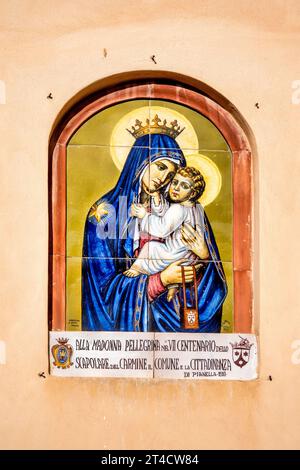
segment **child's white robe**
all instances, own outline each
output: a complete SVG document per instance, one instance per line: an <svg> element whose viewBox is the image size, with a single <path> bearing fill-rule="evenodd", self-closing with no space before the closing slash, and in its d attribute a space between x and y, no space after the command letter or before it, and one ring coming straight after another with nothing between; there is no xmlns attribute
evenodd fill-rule
<svg viewBox="0 0 300 470"><path fill-rule="evenodd" d="M137 259L131 267L142 273L150 275L161 271L166 268L169 264L182 258L186 258L185 264L189 265L196 263L197 256L187 248L182 239L181 232L181 228L183 224L188 223L199 232L204 233L204 218L202 206L198 203L191 207L185 206L178 203L172 203L162 216L147 213L140 223L140 230L147 233L152 236L163 239L163 242L152 240L146 243L141 250Z"/></svg>

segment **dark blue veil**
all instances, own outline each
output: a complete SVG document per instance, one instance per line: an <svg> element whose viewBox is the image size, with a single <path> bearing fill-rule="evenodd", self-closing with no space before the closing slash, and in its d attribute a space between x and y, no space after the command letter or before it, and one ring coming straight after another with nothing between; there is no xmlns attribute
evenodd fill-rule
<svg viewBox="0 0 300 470"><path fill-rule="evenodd" d="M122 274L132 263L134 256L133 220L128 216L128 210L133 202L138 200L141 188L141 177L148 164L158 160L168 159L180 166L186 166L184 155L174 139L164 134L152 134L139 137L130 151L116 186L93 205L87 216L84 234L82 270L82 329L90 331L181 331L177 303L167 303L166 292L149 304L147 292L148 276L144 274L134 278L127 277ZM210 251L211 260L198 287L200 322L200 331L211 332L220 332L221 313L222 305L227 293L226 281L211 227L206 219L205 237ZM103 220L98 221L94 214L99 204L103 204L106 210ZM109 227L110 216L114 222L111 231ZM108 235L103 237L103 223ZM126 234L131 230L131 237Z"/></svg>

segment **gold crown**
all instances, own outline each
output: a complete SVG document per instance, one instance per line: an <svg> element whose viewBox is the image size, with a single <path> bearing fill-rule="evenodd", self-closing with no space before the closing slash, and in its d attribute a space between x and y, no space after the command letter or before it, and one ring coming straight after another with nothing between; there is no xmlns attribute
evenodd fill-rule
<svg viewBox="0 0 300 470"><path fill-rule="evenodd" d="M170 123L170 126L167 126L167 122L165 118L163 122L158 116L157 113L151 121L155 124L150 124L150 119L146 119L146 124L147 125L143 126L141 120L136 119L135 125L131 127L132 130L126 129L136 139L144 135L151 134L165 134L175 139L185 128L181 128L176 119Z"/></svg>

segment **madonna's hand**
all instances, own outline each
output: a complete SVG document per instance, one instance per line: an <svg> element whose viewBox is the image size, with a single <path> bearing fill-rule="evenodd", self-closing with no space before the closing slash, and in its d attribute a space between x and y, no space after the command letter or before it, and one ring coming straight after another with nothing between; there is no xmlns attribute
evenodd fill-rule
<svg viewBox="0 0 300 470"><path fill-rule="evenodd" d="M182 277L181 264L186 261L186 259L182 259L172 263L160 273L161 283L166 287L169 285L182 283ZM185 282L193 282L193 266L184 266L185 278Z"/></svg>

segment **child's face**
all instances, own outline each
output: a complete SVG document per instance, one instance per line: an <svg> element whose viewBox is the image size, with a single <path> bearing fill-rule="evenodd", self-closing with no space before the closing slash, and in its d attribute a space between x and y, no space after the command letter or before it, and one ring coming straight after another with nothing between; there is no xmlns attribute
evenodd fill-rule
<svg viewBox="0 0 300 470"><path fill-rule="evenodd" d="M183 202L190 199L191 198L194 192L193 187L193 183L191 179L187 177L185 177L180 174L176 174L173 179L170 185L169 192L169 196L172 202Z"/></svg>

